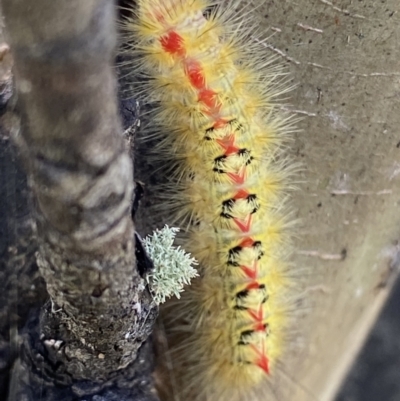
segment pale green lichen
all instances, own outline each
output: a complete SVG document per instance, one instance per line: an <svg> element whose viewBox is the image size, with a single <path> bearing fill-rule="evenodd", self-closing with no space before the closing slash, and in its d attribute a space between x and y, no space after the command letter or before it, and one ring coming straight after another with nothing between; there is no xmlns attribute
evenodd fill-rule
<svg viewBox="0 0 400 401"><path fill-rule="evenodd" d="M184 286L190 284L192 278L198 275L197 270L192 266L197 265L196 259L192 258L191 254L187 253L179 246L174 246L173 243L177 232L179 232L179 228L171 227L171 228L166 225L163 229L154 231L152 235L147 236L143 241L144 248L154 264L154 270L147 275L147 281L154 295L154 301L158 304L165 302L166 298L170 297L174 295L179 298Z"/></svg>

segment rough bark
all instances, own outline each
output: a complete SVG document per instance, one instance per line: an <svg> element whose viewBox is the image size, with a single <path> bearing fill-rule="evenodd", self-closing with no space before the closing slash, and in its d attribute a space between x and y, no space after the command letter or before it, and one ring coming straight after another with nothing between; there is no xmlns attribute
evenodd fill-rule
<svg viewBox="0 0 400 401"><path fill-rule="evenodd" d="M8 129L13 120L9 114L3 114L0 119L1 136L0 141L0 217L0 280L1 284L0 299L0 399L4 400L7 398L9 375L13 362L19 353L20 343L19 331L23 328L31 308L36 308L43 304L47 297L44 280L40 276L36 263L37 244L33 230L33 223L29 210L29 192L27 186L26 175L19 169L14 147L11 142Z"/></svg>
<svg viewBox="0 0 400 401"><path fill-rule="evenodd" d="M139 349L150 333L155 316L155 309L148 291L136 267L135 258L134 233L130 210L133 185L132 165L123 140L117 107L116 82L113 66L116 37L114 25L115 7L113 2L104 0L58 2L43 0L33 3L23 0L4 0L1 4L14 61L14 73L18 96L17 111L21 122L20 129L16 126L13 136L25 165L33 193L36 228L39 248L38 259L41 274L45 280L50 301L39 313L34 311L25 330L20 362L16 365L10 399L37 399L40 393L41 400L72 399L103 394L106 399L141 399L136 393L147 393L152 399L150 381L144 377L149 374L149 360L137 357ZM147 355L144 347L140 353Z"/></svg>
<svg viewBox="0 0 400 401"><path fill-rule="evenodd" d="M275 33L266 43L265 56L275 54L287 65L297 87L292 94L290 108L303 119L300 125L302 131L296 134L292 149L294 160L302 162L305 167L293 204L302 223L296 245L298 251L294 258L294 267L302 272L307 288L304 299L308 313L298 321L299 351L285 362L286 379L278 393L280 401L332 400L339 385L385 299L398 269L398 240L400 236L399 191L399 137L400 115L398 111L399 88L400 30L398 1L366 2L315 0L281 1L267 1L259 13L262 27ZM143 218L148 228L157 225L153 216L147 216L142 207ZM138 178L145 179L148 175L147 169ZM373 380L380 380L378 371Z"/></svg>

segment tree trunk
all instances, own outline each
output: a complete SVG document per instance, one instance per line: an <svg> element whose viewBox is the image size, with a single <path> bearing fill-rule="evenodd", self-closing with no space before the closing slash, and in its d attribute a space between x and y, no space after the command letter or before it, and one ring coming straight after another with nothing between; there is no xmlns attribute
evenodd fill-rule
<svg viewBox="0 0 400 401"><path fill-rule="evenodd" d="M282 1L267 1L257 11L261 26L273 34L261 49L267 57L274 54L287 65L296 87L292 94L289 108L302 119L300 126L302 131L296 134L291 148L293 158L304 166L298 191L294 195L293 203L301 222L293 264L305 283L304 304L298 320L298 350L283 362L284 376L276 390L280 401L332 400L350 365L388 295L398 271L400 226L399 201L399 137L400 115L397 111L400 77L398 40L400 33L398 1L366 2L315 0ZM10 180L4 179L9 193L14 194L23 184L23 177L13 169ZM34 250L25 251L27 263L17 260L25 268L17 270L24 276L34 262ZM142 228L148 230L161 223L143 210ZM7 257L12 258L20 252L9 242ZM13 213L7 216L8 231L15 230ZM21 305L21 295L14 293L7 310L12 312L16 305L11 301L17 297ZM8 202L4 207L21 212L23 206ZM146 182L148 171L145 166L136 176ZM45 105L58 115L55 104L47 100ZM47 99L48 92L42 88L39 98ZM15 350L18 345L14 335L11 343ZM11 352L4 339L1 346ZM7 158L3 168L11 169ZM84 305L77 302L78 311ZM8 4L20 2L8 0ZM128 300L120 300L125 305Z"/></svg>
<svg viewBox="0 0 400 401"><path fill-rule="evenodd" d="M58 2L41 0L33 4L24 0L3 0L2 7L14 63L14 72L18 97L16 110L21 124L15 121L13 137L26 168L33 195L35 222L39 250L37 259L41 274L45 281L50 300L40 311L33 311L24 331L20 359L16 365L9 397L13 400L28 399L54 400L85 399L101 394L108 400L155 399L151 392L149 346L141 347L151 332L157 309L136 266L134 232L130 211L133 186L132 164L124 143L117 107L116 80L113 68L116 40L114 21L116 17L113 2L103 0Z"/></svg>

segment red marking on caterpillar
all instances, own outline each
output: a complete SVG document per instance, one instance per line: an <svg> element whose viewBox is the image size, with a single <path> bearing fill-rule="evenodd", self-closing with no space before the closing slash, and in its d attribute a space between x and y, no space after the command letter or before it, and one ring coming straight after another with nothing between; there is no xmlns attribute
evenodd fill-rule
<svg viewBox="0 0 400 401"><path fill-rule="evenodd" d="M245 180L245 170L244 168L238 173L227 173L228 177L232 180L232 183L239 185L243 184Z"/></svg>
<svg viewBox="0 0 400 401"><path fill-rule="evenodd" d="M240 231L244 233L248 233L250 231L252 219L252 215L248 215L246 219L243 219L233 218L233 220L236 224L240 230Z"/></svg>
<svg viewBox="0 0 400 401"><path fill-rule="evenodd" d="M285 195L287 175L281 151L286 119L281 116L271 100L281 88L274 90L274 83L264 79L262 71L267 63L261 57L254 57L252 46L237 46L235 22L230 28L222 11L210 11L211 3L207 0L138 0L137 20L130 23L143 53L141 63L150 79L150 98L158 102L158 113L153 117L163 125L163 156L170 160L179 159L182 164L176 175L179 179L176 184L174 201L191 217L192 227L187 231L186 245L195 257L201 261L201 278L183 293L184 300L171 306L171 318L165 317L164 322L172 331L167 333L180 388L184 399L230 401L249 392L272 373L285 347L284 334L287 325L285 317L287 280L285 255L289 253L286 229ZM182 324L176 324L177 314L182 318ZM188 305L191 309L176 312ZM251 38L243 34L243 41Z"/></svg>
<svg viewBox="0 0 400 401"><path fill-rule="evenodd" d="M166 52L171 54L174 55L178 55L182 57L185 55L186 51L184 47L183 41L182 37L175 32L173 31L172 31L160 38L160 42L163 48Z"/></svg>
<svg viewBox="0 0 400 401"><path fill-rule="evenodd" d="M258 263L254 262L254 267L252 268L245 266L240 266L241 270L244 272L247 277L253 280L255 280L257 277L257 264Z"/></svg>
<svg viewBox="0 0 400 401"><path fill-rule="evenodd" d="M205 79L202 68L200 64L200 63L195 60L185 60L185 71L187 75L189 78L191 85L196 89L200 91L205 90Z"/></svg>
<svg viewBox="0 0 400 401"><path fill-rule="evenodd" d="M242 241L240 244L241 247L249 247L249 248L253 246L255 242L252 238L247 238L243 240Z"/></svg>
<svg viewBox="0 0 400 401"><path fill-rule="evenodd" d="M253 349L257 354L259 358L256 363L266 374L270 374L269 361L263 348L262 351L258 350L255 346L252 346Z"/></svg>
<svg viewBox="0 0 400 401"><path fill-rule="evenodd" d="M217 143L225 150L225 155L229 156L230 155L236 153L239 149L234 143L235 139L233 134L230 134L221 139L217 139Z"/></svg>

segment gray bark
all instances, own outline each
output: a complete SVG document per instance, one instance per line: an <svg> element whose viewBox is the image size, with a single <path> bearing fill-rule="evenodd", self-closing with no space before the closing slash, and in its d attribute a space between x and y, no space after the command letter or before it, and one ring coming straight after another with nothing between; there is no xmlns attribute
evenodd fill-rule
<svg viewBox="0 0 400 401"><path fill-rule="evenodd" d="M133 184L132 165L123 140L117 107L116 81L113 67L116 38L114 25L115 9L113 2L103 0L58 2L43 0L33 3L23 0L3 0L2 5L10 47L14 60L14 72L18 98L16 110L20 118L20 127L14 122L13 137L25 165L33 195L38 246L38 263L51 300L39 313L34 311L25 328L20 361L16 364L10 396L11 400L36 399L40 393L41 400L66 399L91 399L92 395L101 393L107 399L144 399L136 394L148 393L147 397L151 398L150 363L148 347L141 347L150 333L156 313L150 294L138 272L135 260L134 230L130 214Z"/></svg>
<svg viewBox="0 0 400 401"><path fill-rule="evenodd" d="M274 35L260 49L266 56L275 55L287 65L294 83L298 85L292 94L288 108L303 119L300 125L302 131L296 134L291 149L294 160L302 162L305 168L300 178L302 182L292 201L301 221L293 263L305 286L303 305L299 305L295 352L290 354L283 364L286 374L275 389L279 400L308 401L313 398L323 401L332 400L341 382L385 300L398 271L400 226L399 201L399 137L400 115L398 111L399 86L400 32L398 1L368 2L313 0L283 1L267 1L259 10L260 25ZM149 230L156 225L155 217L143 211L144 228ZM149 170L144 170L138 178L146 181Z"/></svg>

